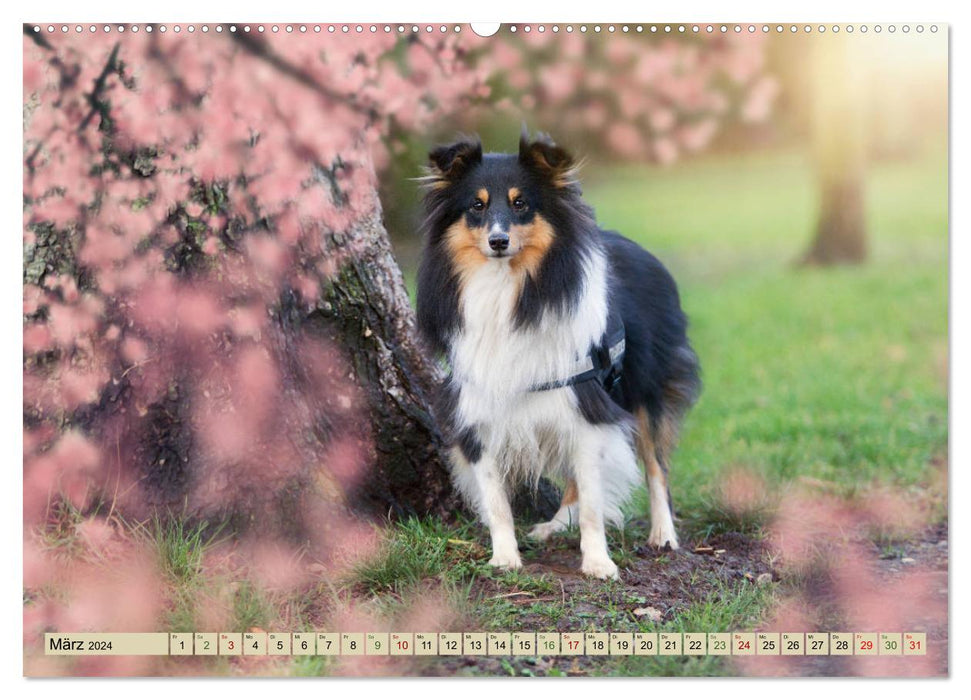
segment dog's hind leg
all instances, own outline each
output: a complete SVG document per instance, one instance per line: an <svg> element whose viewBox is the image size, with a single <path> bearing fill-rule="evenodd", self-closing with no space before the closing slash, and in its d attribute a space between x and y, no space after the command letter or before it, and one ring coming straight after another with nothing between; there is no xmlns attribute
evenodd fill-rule
<svg viewBox="0 0 971 700"><path fill-rule="evenodd" d="M577 487L576 481L571 478L567 482L562 499L560 508L550 521L538 524L531 529L527 536L540 541L544 541L554 534L570 527L578 522Z"/></svg>
<svg viewBox="0 0 971 700"><path fill-rule="evenodd" d="M672 549L678 549L678 543L673 521L668 479L667 457L676 439L677 429L670 416L662 415L655 428L646 410L642 408L637 411L638 434L637 439L638 450L645 466L645 472L650 496L651 512L651 529L648 541L650 545L659 548L668 546Z"/></svg>

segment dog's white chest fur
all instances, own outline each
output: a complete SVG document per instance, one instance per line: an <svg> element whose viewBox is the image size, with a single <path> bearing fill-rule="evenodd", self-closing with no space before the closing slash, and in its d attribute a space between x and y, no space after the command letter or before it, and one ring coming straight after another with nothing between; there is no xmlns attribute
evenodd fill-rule
<svg viewBox="0 0 971 700"><path fill-rule="evenodd" d="M474 427L486 450L497 456L508 471L530 470L536 478L544 467L555 469L572 440L576 422L581 420L573 392L567 388L531 392L532 387L571 376L577 362L605 332L607 312L605 266L602 254L596 252L584 266L584 281L577 308L560 313L546 312L538 323L516 328L515 309L521 285L505 260L492 260L481 266L465 281L460 305L464 326L452 342L450 357L453 376L460 391L456 415L460 425Z"/></svg>

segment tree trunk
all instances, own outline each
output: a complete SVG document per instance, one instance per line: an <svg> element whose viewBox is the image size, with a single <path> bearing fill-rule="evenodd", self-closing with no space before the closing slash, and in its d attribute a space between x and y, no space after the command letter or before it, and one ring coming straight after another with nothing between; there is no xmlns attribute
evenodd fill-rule
<svg viewBox="0 0 971 700"><path fill-rule="evenodd" d="M863 262L867 255L864 182L866 144L863 90L859 80L860 62L854 57L852 44L860 39L850 36L817 37L812 46L812 69L813 102L812 127L820 204L814 240L801 262L812 265L826 265Z"/></svg>
<svg viewBox="0 0 971 700"><path fill-rule="evenodd" d="M376 210L374 218L346 233L327 233L327 248L337 249L353 237L358 253L348 261L324 292L319 310L299 320L303 324L342 349L350 357L356 381L366 398L373 448L370 457L375 465L367 479L362 479L349 497L354 504L376 513L449 515L458 504L450 485L441 437L430 409L432 393L444 376L434 360L424 355L416 339L414 316L400 271L391 252L389 239Z"/></svg>

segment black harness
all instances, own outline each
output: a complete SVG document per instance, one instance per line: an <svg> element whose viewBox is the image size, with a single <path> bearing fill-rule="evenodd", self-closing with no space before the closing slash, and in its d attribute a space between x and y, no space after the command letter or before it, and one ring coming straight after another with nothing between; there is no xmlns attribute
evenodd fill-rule
<svg viewBox="0 0 971 700"><path fill-rule="evenodd" d="M612 312L608 317L607 329L598 343L592 347L586 356L577 361L573 374L569 378L543 383L532 387L529 391L543 391L570 386L589 381L596 381L610 394L618 384L622 375L622 366L626 345L624 324L618 314Z"/></svg>

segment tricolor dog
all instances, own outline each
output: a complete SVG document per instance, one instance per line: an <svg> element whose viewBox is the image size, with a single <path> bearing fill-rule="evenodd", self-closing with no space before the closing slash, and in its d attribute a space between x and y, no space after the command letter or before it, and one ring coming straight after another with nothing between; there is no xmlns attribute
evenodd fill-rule
<svg viewBox="0 0 971 700"><path fill-rule="evenodd" d="M424 250L419 272L417 301L419 328L434 351L446 359L450 372L437 411L450 448L454 480L463 496L489 528L492 544L491 564L511 569L521 565L510 502L510 490L520 482L535 483L545 474L566 484L561 506L551 521L535 525L529 536L543 540L573 524L579 525L583 573L600 578L616 578L619 572L608 551L604 523L622 524L622 506L640 480L638 454L644 465L651 503L651 546L678 548L668 485L668 468L681 420L699 392L699 364L686 336L687 322L673 278L655 257L618 233L599 229L592 209L582 200L574 158L544 135L532 139L524 132L517 154L484 153L477 137L433 149L425 185Z"/></svg>

